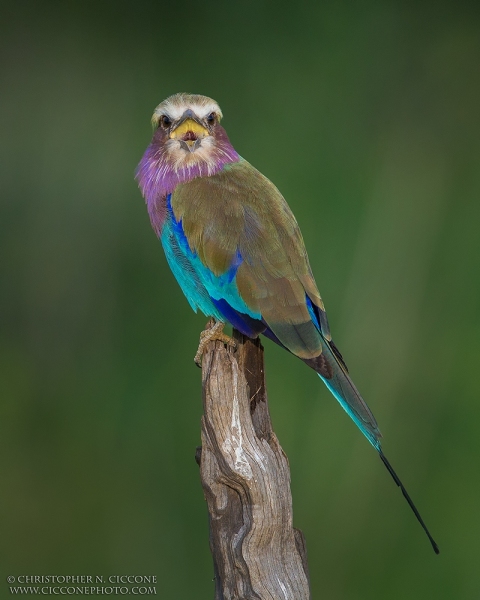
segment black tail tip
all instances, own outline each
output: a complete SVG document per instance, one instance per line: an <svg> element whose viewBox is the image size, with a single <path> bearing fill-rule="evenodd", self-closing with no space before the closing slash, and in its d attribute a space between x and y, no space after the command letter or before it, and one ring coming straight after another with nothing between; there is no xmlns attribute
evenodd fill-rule
<svg viewBox="0 0 480 600"><path fill-rule="evenodd" d="M401 490L403 495L407 501L410 507L426 534L430 542L435 553L437 556L440 552L439 548L435 541L431 535L423 520L414 504L409 495L406 489L400 480L398 476L381 450L378 450L380 458L384 464L397 485Z"/></svg>

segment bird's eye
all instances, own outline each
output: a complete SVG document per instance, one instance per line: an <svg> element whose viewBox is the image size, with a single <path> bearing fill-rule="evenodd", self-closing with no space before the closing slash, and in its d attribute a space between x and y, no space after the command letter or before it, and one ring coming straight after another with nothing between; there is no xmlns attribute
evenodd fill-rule
<svg viewBox="0 0 480 600"><path fill-rule="evenodd" d="M172 123L171 119L167 116L166 115L162 115L160 119L160 122L163 128L168 128Z"/></svg>
<svg viewBox="0 0 480 600"><path fill-rule="evenodd" d="M207 119L208 124L213 125L215 122L216 117L216 113L214 112L213 112L208 115L206 121Z"/></svg>

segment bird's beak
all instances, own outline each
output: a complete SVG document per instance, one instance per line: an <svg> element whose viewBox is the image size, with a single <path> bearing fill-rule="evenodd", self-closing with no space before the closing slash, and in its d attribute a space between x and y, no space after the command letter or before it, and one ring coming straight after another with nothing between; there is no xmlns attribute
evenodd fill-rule
<svg viewBox="0 0 480 600"><path fill-rule="evenodd" d="M182 119L173 129L170 134L170 138L178 140L183 147L193 153L201 144L201 140L206 136L210 135L208 130L195 118L191 111L186 111L191 114L184 115Z"/></svg>

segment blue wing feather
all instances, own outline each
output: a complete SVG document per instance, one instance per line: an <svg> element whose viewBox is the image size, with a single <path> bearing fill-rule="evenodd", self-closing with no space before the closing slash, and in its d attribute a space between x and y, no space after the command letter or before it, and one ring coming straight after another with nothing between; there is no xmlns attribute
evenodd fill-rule
<svg viewBox="0 0 480 600"><path fill-rule="evenodd" d="M229 269L220 276L215 275L209 268L204 265L196 253L192 251L184 232L181 220L177 221L171 206L171 194L166 198L167 208L167 218L161 233L160 238L170 267L187 299L195 312L199 309L207 316L212 316L219 320L229 321L233 324L234 319L239 326L244 321L242 327L237 327L246 335L250 335L247 331L257 330L261 326L261 315L252 311L241 298L236 283L236 273L243 259L238 251Z"/></svg>

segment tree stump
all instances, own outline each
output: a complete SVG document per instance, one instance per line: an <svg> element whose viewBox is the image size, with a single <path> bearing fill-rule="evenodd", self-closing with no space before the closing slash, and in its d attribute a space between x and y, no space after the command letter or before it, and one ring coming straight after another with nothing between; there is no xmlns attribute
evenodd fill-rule
<svg viewBox="0 0 480 600"><path fill-rule="evenodd" d="M293 529L289 463L272 428L267 401L264 373L263 348L259 340L252 340L233 330L238 349L226 348L222 342L209 342L203 357L202 374L204 412L202 419L202 446L197 452L202 484L209 511L210 545L213 557L215 580L215 600L310 600L309 581L305 541L301 530Z"/></svg>

